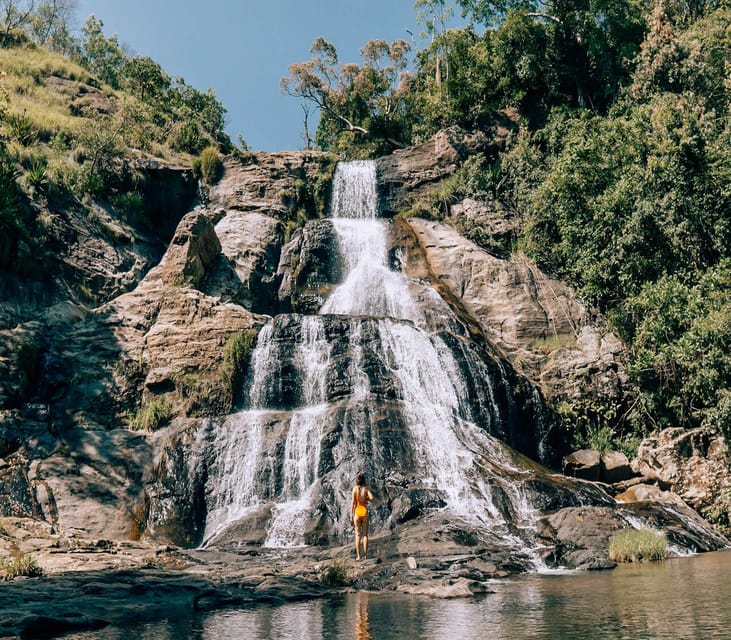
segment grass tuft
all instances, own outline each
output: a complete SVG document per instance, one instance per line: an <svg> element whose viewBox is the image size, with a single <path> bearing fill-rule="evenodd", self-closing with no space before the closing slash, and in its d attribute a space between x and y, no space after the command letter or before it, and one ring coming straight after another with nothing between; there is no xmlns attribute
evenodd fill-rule
<svg viewBox="0 0 731 640"><path fill-rule="evenodd" d="M624 563L629 562L660 561L664 560L667 554L667 540L664 534L647 528L639 529L628 528L619 531L609 539L609 558L614 561Z"/></svg>
<svg viewBox="0 0 731 640"><path fill-rule="evenodd" d="M0 568L0 573L5 580L11 580L17 577L23 576L28 577L39 577L44 575L42 568L38 566L35 559L30 554L25 554L3 564Z"/></svg>
<svg viewBox="0 0 731 640"><path fill-rule="evenodd" d="M349 570L348 563L342 559L336 559L321 567L318 575L321 582L329 586L348 586L351 582L349 575Z"/></svg>
<svg viewBox="0 0 731 640"><path fill-rule="evenodd" d="M128 426L131 430L154 431L167 425L172 418L172 409L170 403L164 400L153 399L137 409L135 413L128 421Z"/></svg>

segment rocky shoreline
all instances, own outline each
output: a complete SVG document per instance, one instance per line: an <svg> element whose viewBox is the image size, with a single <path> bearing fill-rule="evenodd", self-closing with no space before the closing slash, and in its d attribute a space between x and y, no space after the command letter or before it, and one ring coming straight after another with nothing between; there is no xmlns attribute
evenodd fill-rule
<svg viewBox="0 0 731 640"><path fill-rule="evenodd" d="M127 626L174 616L231 607L277 604L327 596L355 590L397 591L435 597L465 597L489 591L484 583L488 578L503 578L525 570L525 559L509 558L480 545L470 548L443 540L418 557L402 554L424 544L416 529L408 536L383 535L373 538L371 558L356 563L351 546L322 549L311 547L285 550L249 549L232 550L212 549L195 550L143 542L98 540L59 536L43 523L6 519L5 531L12 530L22 542L15 547L31 555L44 575L40 577L18 577L0 585L0 637L51 638L73 631L101 629L110 626ZM429 528L432 537L439 539L440 533Z"/></svg>
<svg viewBox="0 0 731 640"><path fill-rule="evenodd" d="M42 521L17 518L3 518L0 539L2 557L29 555L44 574L40 577L19 577L0 584L0 637L51 638L70 632L132 625L232 607L275 605L363 590L442 598L470 597L490 593L489 582L536 570L544 557L552 567L564 549L562 566L585 569L606 569L616 566L607 556L607 539L615 528L614 522L596 520L601 516L608 519L607 509L585 507L580 515L572 507L542 519L535 548L517 552L487 530L471 528L435 512L407 526L372 536L369 559L356 562L352 545L271 550L255 546L191 549L145 541L117 541L85 538L77 532L63 532ZM728 541L720 536L705 541L705 549L727 547ZM571 524L571 532L556 520L562 514ZM670 523L663 523L672 534Z"/></svg>

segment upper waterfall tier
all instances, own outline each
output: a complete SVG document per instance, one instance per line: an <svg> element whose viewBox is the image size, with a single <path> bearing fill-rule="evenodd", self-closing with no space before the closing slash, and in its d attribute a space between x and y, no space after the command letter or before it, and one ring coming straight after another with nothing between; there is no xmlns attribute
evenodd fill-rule
<svg viewBox="0 0 731 640"><path fill-rule="evenodd" d="M333 218L345 218L370 219L378 217L378 200L376 186L376 166L374 161L354 161L338 164L333 179L333 185L330 211Z"/></svg>

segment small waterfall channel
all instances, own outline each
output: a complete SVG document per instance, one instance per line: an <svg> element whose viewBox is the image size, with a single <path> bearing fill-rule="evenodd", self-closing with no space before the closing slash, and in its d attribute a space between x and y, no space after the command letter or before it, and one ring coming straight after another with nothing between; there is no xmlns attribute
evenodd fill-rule
<svg viewBox="0 0 731 640"><path fill-rule="evenodd" d="M325 301L318 315L282 314L261 330L250 364L246 409L228 417L217 429L214 445L216 456L207 487L208 512L204 540L210 541L232 524L243 521L266 530L265 547L303 546L314 529L325 527L342 540L347 529L347 513L354 474L365 471L380 498L372 519L375 527L392 525L399 507L402 520L411 502L395 495L394 487L417 488L429 509L437 509L476 526L488 528L497 536L524 550L523 533L535 518L520 479L527 473L516 466L507 448L492 435L504 429L504 409L495 387L505 385L499 364L487 365L457 338L460 329L452 311L433 288L416 282L389 266L389 222L378 217L375 162L358 161L338 164L333 185L331 216L346 277Z"/></svg>

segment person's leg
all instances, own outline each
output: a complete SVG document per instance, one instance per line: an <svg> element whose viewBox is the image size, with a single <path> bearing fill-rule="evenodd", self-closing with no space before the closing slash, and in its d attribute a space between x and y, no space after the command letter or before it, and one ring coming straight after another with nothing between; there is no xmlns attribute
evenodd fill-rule
<svg viewBox="0 0 731 640"><path fill-rule="evenodd" d="M363 551L363 557L367 559L368 549L368 515L363 519L362 524L363 529L362 533Z"/></svg>
<svg viewBox="0 0 731 640"><path fill-rule="evenodd" d="M356 560L360 560L361 529L362 523L361 519L357 518L354 518L355 540L355 544Z"/></svg>

